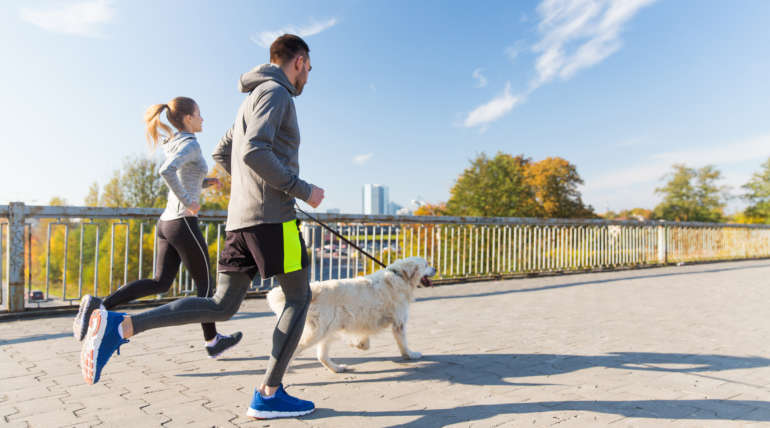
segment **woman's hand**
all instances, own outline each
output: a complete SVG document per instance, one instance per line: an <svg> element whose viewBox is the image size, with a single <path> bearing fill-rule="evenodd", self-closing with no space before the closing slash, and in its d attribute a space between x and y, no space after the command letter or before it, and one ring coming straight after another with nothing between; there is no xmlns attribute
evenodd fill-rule
<svg viewBox="0 0 770 428"><path fill-rule="evenodd" d="M186 215L191 216L196 216L200 209L200 205L196 202L193 202L191 205L186 208L185 213Z"/></svg>

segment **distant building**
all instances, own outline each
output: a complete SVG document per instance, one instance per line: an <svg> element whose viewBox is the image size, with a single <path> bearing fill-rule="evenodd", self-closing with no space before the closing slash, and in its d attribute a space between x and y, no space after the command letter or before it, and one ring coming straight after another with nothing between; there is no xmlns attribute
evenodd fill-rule
<svg viewBox="0 0 770 428"><path fill-rule="evenodd" d="M387 214L390 203L389 198L389 190L387 186L372 184L365 184L362 189L362 213L370 215L380 215Z"/></svg>
<svg viewBox="0 0 770 428"><path fill-rule="evenodd" d="M330 214L337 214L341 213L341 210L337 208L330 208L329 210L328 208L326 212Z"/></svg>
<svg viewBox="0 0 770 428"><path fill-rule="evenodd" d="M398 215L413 215L414 211L408 208L408 207L405 207L398 209L395 214Z"/></svg>
<svg viewBox="0 0 770 428"><path fill-rule="evenodd" d="M388 209L386 213L386 214L391 215L396 215L400 209L404 208L402 206L394 202L390 202L388 205Z"/></svg>

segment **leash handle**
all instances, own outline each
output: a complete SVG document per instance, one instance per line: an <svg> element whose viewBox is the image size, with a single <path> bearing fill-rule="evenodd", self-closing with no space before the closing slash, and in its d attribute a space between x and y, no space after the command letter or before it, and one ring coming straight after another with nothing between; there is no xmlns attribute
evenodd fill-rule
<svg viewBox="0 0 770 428"><path fill-rule="evenodd" d="M314 221L351 246L375 262L383 268L386 268L386 265L376 258L344 237L336 231L327 225L316 218L312 216L303 210L296 203L295 205L296 209Z"/></svg>

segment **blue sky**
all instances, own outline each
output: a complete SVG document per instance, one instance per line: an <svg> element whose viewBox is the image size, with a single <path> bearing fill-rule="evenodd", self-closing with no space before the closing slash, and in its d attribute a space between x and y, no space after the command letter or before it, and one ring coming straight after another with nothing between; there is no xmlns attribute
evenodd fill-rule
<svg viewBox="0 0 770 428"><path fill-rule="evenodd" d="M559 155L576 165L585 182L581 194L598 210L653 206L660 200L653 191L673 163L683 162L691 166L716 165L735 194L770 155L770 29L770 2L759 0L735 2L682 0L570 0L462 2L430 1L228 2L170 1L30 0L0 4L0 53L5 60L0 72L0 139L4 150L0 160L1 200L45 204L53 196L65 197L71 205L81 205L91 182L105 183L126 156L147 155L142 116L148 106L182 95L197 99L205 121L198 139L207 156L231 124L243 96L237 90L238 75L269 59L264 41L283 31L302 33L310 46L313 69L303 95L295 99L302 137L300 160L302 178L326 189L326 199L318 211L336 208L352 213L360 212L363 183L388 184L391 200L403 205L418 197L433 203L447 200L454 181L475 155L500 151L539 159ZM730 204L731 211L743 206L737 199Z"/></svg>

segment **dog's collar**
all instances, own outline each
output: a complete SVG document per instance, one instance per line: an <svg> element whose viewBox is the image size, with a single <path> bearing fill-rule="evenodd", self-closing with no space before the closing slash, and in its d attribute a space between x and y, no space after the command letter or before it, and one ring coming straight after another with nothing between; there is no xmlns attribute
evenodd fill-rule
<svg viewBox="0 0 770 428"><path fill-rule="evenodd" d="M389 267L386 269L400 277L406 281L407 281L407 279L402 273L402 272L396 270Z"/></svg>

